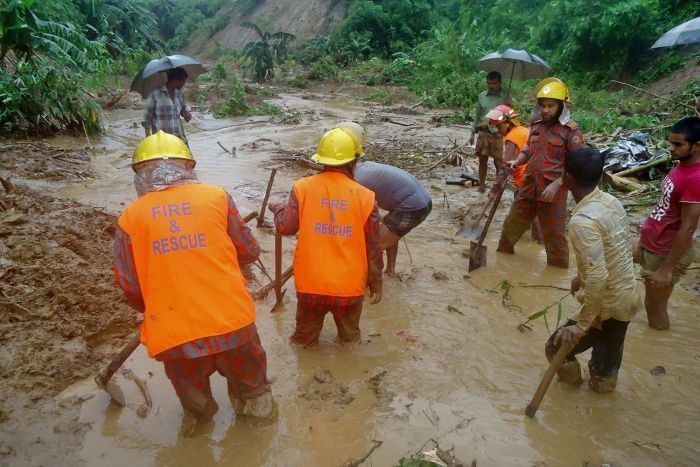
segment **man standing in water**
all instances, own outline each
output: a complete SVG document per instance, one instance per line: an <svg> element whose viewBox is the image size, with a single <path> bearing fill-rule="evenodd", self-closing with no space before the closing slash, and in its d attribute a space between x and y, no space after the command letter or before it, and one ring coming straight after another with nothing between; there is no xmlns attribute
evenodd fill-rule
<svg viewBox="0 0 700 467"><path fill-rule="evenodd" d="M186 107L184 95L182 89L188 77L185 70L179 67L167 71L167 83L161 87L152 90L149 94L143 117L142 125L145 131L146 137L160 130L176 136L188 143L180 117L184 118L187 123L193 117Z"/></svg>
<svg viewBox="0 0 700 467"><path fill-rule="evenodd" d="M393 166L371 162L358 162L353 174L355 181L374 192L379 208L388 212L380 226L380 236L382 248L386 249L387 261L385 273L389 275L395 275L395 270L399 241L427 218L432 209L432 200L429 194L416 178L408 172ZM342 122L336 126L347 131L353 136L355 144L355 155L359 158L364 156L363 145L367 138L364 128L353 122Z"/></svg>
<svg viewBox="0 0 700 467"><path fill-rule="evenodd" d="M590 374L589 387L596 392L612 392L615 388L622 359L624 342L629 321L642 307L641 294L634 275L632 255L628 245L629 228L625 210L616 198L598 189L597 185L603 172L604 158L598 151L585 146L567 155L564 164L563 184L572 194L577 204L572 214L569 228L571 241L576 257L577 275L571 282L571 294L576 295L582 306L578 316L568 321L549 338L545 348L547 357L551 360L561 344L575 344L566 361L558 371L561 381L576 385L582 382L580 366L575 356L593 347L592 356L589 365Z"/></svg>
<svg viewBox="0 0 700 467"><path fill-rule="evenodd" d="M266 373L267 359L256 329L254 302L246 289L239 265L256 261L260 251L258 243L240 217L232 198L222 188L199 183L194 170L195 163L186 144L175 136L160 131L140 142L132 159L135 185L139 198L127 207L119 218L114 247L114 269L117 280L132 305L144 314L140 335L149 355L162 362L186 414L204 422L210 421L218 409L210 388L209 377L217 371L227 379L229 396L237 415L266 419L275 418L275 407Z"/></svg>
<svg viewBox="0 0 700 467"><path fill-rule="evenodd" d="M479 160L479 190L484 193L486 176L488 171L488 158L493 159L497 175L502 167L503 149L503 139L494 128L489 127L488 121L484 121L484 117L487 112L502 104L511 105L511 98L502 88L502 78L500 73L496 71L490 71L486 77L487 90L479 94L475 111L474 129L469 140L470 144L474 142L475 133L478 132L475 153Z"/></svg>
<svg viewBox="0 0 700 467"><path fill-rule="evenodd" d="M642 267L642 276L645 280L646 297L645 304L649 325L655 329L666 330L670 328L670 323L667 309L669 299L675 285L694 259L693 238L700 216L700 117L687 117L674 124L668 137L672 159L679 162L663 180L660 200L641 227L639 245L636 258Z"/></svg>
<svg viewBox="0 0 700 467"><path fill-rule="evenodd" d="M369 285L371 304L379 303L383 294L380 263L382 252L379 240L379 217L373 192L354 181L352 174L359 157L356 153L354 138L344 129L336 128L323 135L312 159L323 166L321 173L295 181L287 204L272 200L268 208L274 213L277 231L283 235L298 235L294 261L294 273L297 296L296 328L290 342L307 347L318 342L326 313L331 312L337 327L339 339L344 342L354 342L360 339L359 323L366 289Z"/></svg>
<svg viewBox="0 0 700 467"><path fill-rule="evenodd" d="M523 164L527 164L519 190L504 223L497 251L514 254L514 247L526 229L528 229L536 216L539 221L543 235L548 265L564 268L569 268L569 252L566 234L567 200L567 190L562 187L562 178L563 166L566 154L584 145L583 136L577 124L570 120L569 106L570 102L569 93L564 83L556 78L548 78L537 84L537 103L535 119L525 146L521 151L516 160L508 162L506 166L511 170L515 170Z"/></svg>

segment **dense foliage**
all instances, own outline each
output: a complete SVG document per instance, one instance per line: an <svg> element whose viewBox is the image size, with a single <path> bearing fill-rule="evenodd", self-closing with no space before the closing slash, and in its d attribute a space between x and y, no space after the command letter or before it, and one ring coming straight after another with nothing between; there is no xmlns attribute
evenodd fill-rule
<svg viewBox="0 0 700 467"><path fill-rule="evenodd" d="M0 131L4 134L52 133L66 129L94 132L99 129L99 106L86 88L105 82L112 74L123 72L135 73L136 68L144 64L148 57L143 51L157 47L160 43L156 30L157 24L149 13L147 0L56 0L51 2L28 0L12 0L0 3L0 99L3 103L0 113ZM121 62L131 65L122 68Z"/></svg>
<svg viewBox="0 0 700 467"><path fill-rule="evenodd" d="M698 3L678 0L387 0L346 0L347 15L332 34L315 38L290 50L290 35L268 33L270 18L255 18L254 11L264 0L0 0L0 131L4 134L53 132L68 128L91 131L99 129L99 109L88 89L111 82L112 77L133 76L150 58L181 49L195 37L206 40L228 25L233 16L265 26L248 23L259 35L235 61L249 67L253 78L259 81L271 78L273 69L289 59L304 66L306 71L288 82L301 88L313 80L344 79L359 69L366 85L386 83L408 86L428 105L471 108L483 86L484 74L476 72L478 59L490 51L521 47L548 60L555 73L570 83L580 117L597 126L608 120L611 126L623 120L631 126L650 126L659 119L631 117L625 112L586 115L586 103L599 106L610 78L634 76L637 82L649 82L684 65L689 60L698 61L698 52L667 51L653 53L647 49L662 32L700 14ZM516 104L528 101L532 83L512 83ZM239 87L234 83L228 93L234 97L224 114L238 113ZM697 80L684 91L691 99L698 91ZM217 81L228 81L225 68L219 69ZM231 54L217 45L216 55ZM331 9L340 1L331 0Z"/></svg>

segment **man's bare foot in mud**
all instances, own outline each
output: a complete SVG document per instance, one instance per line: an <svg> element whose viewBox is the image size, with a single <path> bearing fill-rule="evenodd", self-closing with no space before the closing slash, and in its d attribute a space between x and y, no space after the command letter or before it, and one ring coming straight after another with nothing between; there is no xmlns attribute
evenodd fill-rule
<svg viewBox="0 0 700 467"><path fill-rule="evenodd" d="M254 398L246 400L243 408L242 415L251 422L256 425L259 426L267 425L275 422L278 417L277 405L270 391L267 391L262 394Z"/></svg>
<svg viewBox="0 0 700 467"><path fill-rule="evenodd" d="M384 276L392 278L396 278L397 276L395 269L392 269L386 268L384 272Z"/></svg>
<svg viewBox="0 0 700 467"><path fill-rule="evenodd" d="M213 427L211 420L207 421L203 421L186 411L184 412L179 432L179 436L183 438L190 438L198 436L202 433L207 431L207 428L212 429Z"/></svg>

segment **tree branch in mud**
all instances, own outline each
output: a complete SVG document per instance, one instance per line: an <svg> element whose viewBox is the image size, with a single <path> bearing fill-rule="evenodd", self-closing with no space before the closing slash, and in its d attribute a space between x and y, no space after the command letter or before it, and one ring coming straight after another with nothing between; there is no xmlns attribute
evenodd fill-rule
<svg viewBox="0 0 700 467"><path fill-rule="evenodd" d="M383 443L383 441L373 439L372 441L374 444L367 453L362 457L358 459L349 459L342 464L341 463L341 467L358 467L368 459L374 451L380 447Z"/></svg>
<svg viewBox="0 0 700 467"><path fill-rule="evenodd" d="M14 190L14 185L9 178L5 179L5 178L0 177L0 181L7 195L11 194Z"/></svg>

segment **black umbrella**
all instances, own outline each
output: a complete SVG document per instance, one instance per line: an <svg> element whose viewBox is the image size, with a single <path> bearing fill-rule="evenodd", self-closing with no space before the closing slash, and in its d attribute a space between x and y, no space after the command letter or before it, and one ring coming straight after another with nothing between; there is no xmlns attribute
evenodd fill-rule
<svg viewBox="0 0 700 467"><path fill-rule="evenodd" d="M170 55L159 59L151 60L137 76L131 84L130 91L138 92L145 100L151 91L164 85L167 81L166 71L177 68L182 68L187 74L189 79L194 80L201 74L207 71L201 63L190 57L182 55Z"/></svg>
<svg viewBox="0 0 700 467"><path fill-rule="evenodd" d="M650 47L651 49L669 47L680 45L686 45L700 43L700 17L698 17L673 28L664 34Z"/></svg>
<svg viewBox="0 0 700 467"><path fill-rule="evenodd" d="M511 83L513 79L522 80L536 78L542 78L547 77L552 68L542 59L536 55L528 53L524 50L508 49L502 53L498 52L491 53L479 59L479 69L486 71L499 71L503 77L510 75L510 79L508 87L508 92L510 92Z"/></svg>

